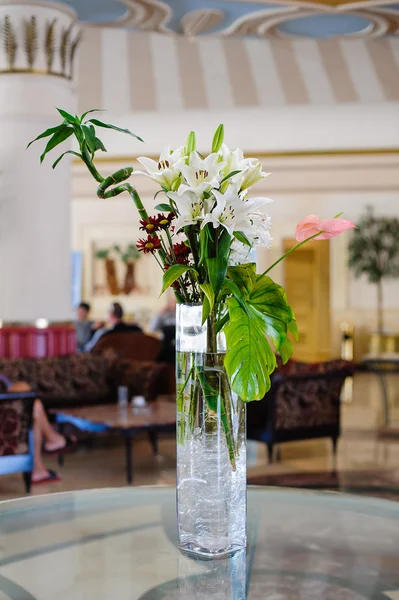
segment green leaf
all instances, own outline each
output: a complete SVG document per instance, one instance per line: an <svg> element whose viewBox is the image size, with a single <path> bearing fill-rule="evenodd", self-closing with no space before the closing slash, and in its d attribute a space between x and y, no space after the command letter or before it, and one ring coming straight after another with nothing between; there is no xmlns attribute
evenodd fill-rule
<svg viewBox="0 0 399 600"><path fill-rule="evenodd" d="M217 246L218 250L217 251L219 257L223 257L227 260L229 256L231 245L232 238L229 233L224 227L223 230L219 238Z"/></svg>
<svg viewBox="0 0 399 600"><path fill-rule="evenodd" d="M82 129L84 133L85 139L88 147L91 154L94 154L96 147L96 139L95 130L93 126L82 125Z"/></svg>
<svg viewBox="0 0 399 600"><path fill-rule="evenodd" d="M95 126L113 130L131 135L143 143L143 139L130 131L131 130L120 128L119 127L109 124L105 123L96 119L91 119L87 121L87 123L91 123Z"/></svg>
<svg viewBox="0 0 399 600"><path fill-rule="evenodd" d="M237 174L241 172L241 170L236 170L231 172L227 175L221 180L220 185L230 178Z"/></svg>
<svg viewBox="0 0 399 600"><path fill-rule="evenodd" d="M80 118L80 122L82 123L84 118L89 114L95 112L104 112L104 109L92 109L88 111L87 111L82 114Z"/></svg>
<svg viewBox="0 0 399 600"><path fill-rule="evenodd" d="M253 246L244 233L236 231L233 234L234 237L243 244L248 246L251 247Z"/></svg>
<svg viewBox="0 0 399 600"><path fill-rule="evenodd" d="M169 204L163 203L162 203L155 206L155 210L163 212L172 212L172 208Z"/></svg>
<svg viewBox="0 0 399 600"><path fill-rule="evenodd" d="M289 338L285 338L285 339L282 344L280 344L279 352L284 364L286 364L291 357L293 353L293 345Z"/></svg>
<svg viewBox="0 0 399 600"><path fill-rule="evenodd" d="M57 108L57 110L60 114L67 122L68 123L72 125L77 124L79 124L79 118L74 116L62 109Z"/></svg>
<svg viewBox="0 0 399 600"><path fill-rule="evenodd" d="M59 130L65 127L65 126L66 125L62 124L61 125L54 127L48 129L38 136L27 145L27 149L35 142L40 139L47 137L54 134L55 133Z"/></svg>
<svg viewBox="0 0 399 600"><path fill-rule="evenodd" d="M213 290L215 296L218 294L222 287L226 277L227 267L228 269L228 263L227 259L219 257L214 258L205 258L205 263L208 273L208 278Z"/></svg>
<svg viewBox="0 0 399 600"><path fill-rule="evenodd" d="M201 319L201 321L203 325L211 312L211 307L208 299L207 296L204 296L202 304L202 314Z"/></svg>
<svg viewBox="0 0 399 600"><path fill-rule="evenodd" d="M227 275L238 287L243 296L246 297L250 294L256 281L256 263L249 263L242 265L232 266L228 268Z"/></svg>
<svg viewBox="0 0 399 600"><path fill-rule="evenodd" d="M209 246L213 240L212 236L212 232L208 223L200 231L200 248L199 261L199 265L202 265L205 259L209 257Z"/></svg>
<svg viewBox="0 0 399 600"><path fill-rule="evenodd" d="M40 162L42 163L47 153L49 152L58 145L70 137L73 133L73 129L68 126L64 126L56 132L55 132L48 142L43 153L40 158Z"/></svg>
<svg viewBox="0 0 399 600"><path fill-rule="evenodd" d="M214 306L215 296L212 287L210 283L204 283L199 285L200 289L202 290L205 295L206 300L207 300L205 310L203 307L202 319L202 323L204 323L207 317L208 317ZM204 305L205 307L205 302ZM205 312L205 317L204 315Z"/></svg>
<svg viewBox="0 0 399 600"><path fill-rule="evenodd" d="M104 152L108 152L107 151L104 145L100 139L96 137L95 138L95 151L100 150Z"/></svg>
<svg viewBox="0 0 399 600"><path fill-rule="evenodd" d="M212 145L212 152L214 153L219 151L223 143L224 139L224 125L220 124L216 130L213 138Z"/></svg>
<svg viewBox="0 0 399 600"><path fill-rule="evenodd" d="M178 279L185 273L189 270L198 276L197 271L193 268L187 265L174 264L163 274L163 284L161 294L167 289Z"/></svg>
<svg viewBox="0 0 399 600"><path fill-rule="evenodd" d="M74 155L79 158L82 159L82 155L78 153L71 150L69 150L60 155L54 163L53 162L52 168L54 169L66 154L70 154Z"/></svg>
<svg viewBox="0 0 399 600"><path fill-rule="evenodd" d="M298 327L296 322L294 318L293 320L289 322L287 327L289 331L296 341L298 341Z"/></svg>
<svg viewBox="0 0 399 600"><path fill-rule="evenodd" d="M250 295L250 301L252 305L264 314L282 320L287 324L294 318L294 314L290 306L288 305L284 289L273 281L270 277L265 277L256 282Z"/></svg>
<svg viewBox="0 0 399 600"><path fill-rule="evenodd" d="M231 383L232 388L245 402L262 399L270 387L270 374L276 366L276 361L274 353L267 339L264 329L264 322L258 311L244 303L244 307L236 298L229 298L227 301L230 319L224 329L228 351L225 358L225 367Z"/></svg>
<svg viewBox="0 0 399 600"><path fill-rule="evenodd" d="M221 371L219 375L212 371L206 372L204 368L200 366L196 368L198 378L207 407L213 412L220 415L220 420L224 430L230 461L234 470L236 467L234 445L232 433L233 429L231 421L226 410L225 402L228 402L228 398L224 398L223 394L218 391L222 388L228 388L228 382L221 379L226 377Z"/></svg>

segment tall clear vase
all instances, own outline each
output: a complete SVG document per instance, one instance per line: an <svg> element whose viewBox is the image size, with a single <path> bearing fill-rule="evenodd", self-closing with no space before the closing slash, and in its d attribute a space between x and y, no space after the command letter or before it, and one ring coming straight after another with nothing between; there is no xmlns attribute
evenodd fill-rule
<svg viewBox="0 0 399 600"><path fill-rule="evenodd" d="M201 324L202 305L177 305L176 347L177 351L177 512L179 548L186 553L204 558L225 558L246 547L246 414L245 405L231 389L224 367L224 347L222 338L210 344L209 328L213 325L208 322Z"/></svg>

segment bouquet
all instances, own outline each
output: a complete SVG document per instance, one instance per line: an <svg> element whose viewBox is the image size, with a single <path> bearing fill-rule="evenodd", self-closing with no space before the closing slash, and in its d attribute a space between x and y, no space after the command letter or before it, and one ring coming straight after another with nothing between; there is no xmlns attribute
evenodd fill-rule
<svg viewBox="0 0 399 600"><path fill-rule="evenodd" d="M96 152L106 150L101 140L97 137L96 128L113 129L140 138L129 131L103 122L90 115L97 110L88 111L78 118L58 108L63 121L60 125L47 130L35 139L50 138L41 157L41 162L48 152L70 137L75 136L80 152L67 150L53 163L53 169L66 154L73 154L83 161L98 184L97 194L101 198L111 198L123 193L129 193L139 214L142 236L137 243L138 250L154 256L163 272L162 292L172 286L178 303L202 304L202 321L207 323L207 352L211 355L217 352L217 335L223 332L226 340L225 369L232 389L245 402L263 398L270 386L270 376L276 366L276 353L286 363L293 353L293 343L298 333L294 313L288 302L285 290L271 279L269 273L286 255L310 240L330 238L355 225L337 216L325 222L313 214L297 225L296 236L299 243L262 273L258 274L250 254L255 247L271 247L271 220L267 213L269 198L252 196L252 188L269 174L264 172L260 160L245 157L240 149L232 151L224 144L224 126L218 126L212 141L211 153L204 157L197 149L195 132L190 132L184 145L175 149L165 148L158 161L143 157L137 159L146 170L134 172L129 166L104 178L94 164ZM160 185L156 196L163 194L162 201L148 214L131 179L132 175L144 174Z"/></svg>

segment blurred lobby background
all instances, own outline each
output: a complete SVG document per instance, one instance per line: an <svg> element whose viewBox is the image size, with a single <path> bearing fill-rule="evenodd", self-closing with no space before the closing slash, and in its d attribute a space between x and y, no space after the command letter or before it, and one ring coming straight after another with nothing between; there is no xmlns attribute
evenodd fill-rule
<svg viewBox="0 0 399 600"><path fill-rule="evenodd" d="M45 332L73 320L75 306L82 300L90 304L92 320L105 320L111 302L121 302L128 317L149 333L151 320L166 304L159 296L162 274L150 256L123 258L123 250L137 242L139 220L128 195L103 201L96 197L95 183L81 162L68 156L52 171L51 155L39 166L40 142L25 151L27 143L48 127L59 124L55 106L79 114L94 107L106 110L99 118L139 134L144 142L103 129L100 134L108 153L99 153L96 163L104 175L131 164L138 170L137 156L158 156L162 147L181 145L192 128L196 131L199 151L208 151L216 125L224 122L228 147L241 147L246 155L260 157L264 170L273 174L258 184L257 195L271 197L273 248L255 254L262 271L293 244L296 223L312 212L329 219L339 213L356 224L369 206L377 217L399 218L399 5L394 3L284 2L277 4L223 0L211 2L128 0L122 2L77 0L61 3L0 1L1 45L0 54L0 320L0 361L67 353L74 349L73 335L50 344ZM383 358L394 372L399 350L399 279L383 282L385 331L377 337L377 288L364 277L357 280L348 265L348 234L298 252L275 270L274 277L285 286L302 332L294 354L295 360L318 363L341 357L363 363L366 356ZM249 476L255 482L294 485L296 475L304 485L341 489L360 477L359 487L395 496L398 490L399 444L396 423L399 401L397 374L384 375L390 412L388 424L378 373L357 372L342 397L342 438L337 449L340 481L330 479L334 463L329 439L281 443L278 460L268 465L264 444L250 441ZM123 445L111 436L83 442L76 454L67 458L61 482L48 487L48 491L124 484ZM135 441L135 484L175 482L173 437L161 437L159 456L154 456L146 438ZM0 478L0 499L21 495L25 492L17 474ZM157 187L150 179L132 176L150 215ZM123 287L128 265L133 284ZM28 46L33 23L37 42ZM54 459L48 459L50 466L59 469Z"/></svg>

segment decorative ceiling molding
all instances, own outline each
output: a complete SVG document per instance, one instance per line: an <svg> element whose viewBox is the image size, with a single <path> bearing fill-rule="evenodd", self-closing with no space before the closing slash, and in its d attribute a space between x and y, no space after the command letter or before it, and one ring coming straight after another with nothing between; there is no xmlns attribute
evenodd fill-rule
<svg viewBox="0 0 399 600"><path fill-rule="evenodd" d="M215 9L199 9L188 13L183 16L180 21L183 33L188 37L192 37L216 27L224 20L225 14L223 11Z"/></svg>
<svg viewBox="0 0 399 600"><path fill-rule="evenodd" d="M113 25L117 26L134 27L140 30L171 34L175 33L166 26L172 16L172 10L169 5L159 0L123 0L123 4L125 4L128 10L127 15L117 20Z"/></svg>
<svg viewBox="0 0 399 600"><path fill-rule="evenodd" d="M398 0L210 0L202 0L202 7L198 9L195 0L181 0L177 3L173 0L110 0L102 0L102 11L108 20L111 6L118 6L114 20L98 21L94 9L89 8L88 13L93 12L93 21L98 25L133 28L138 30L179 35L191 38L198 36L237 36L322 39L333 38L351 39L358 38L375 38L399 34L399 7ZM88 0L64 0L76 8ZM126 14L121 17L121 6L126 6Z"/></svg>

